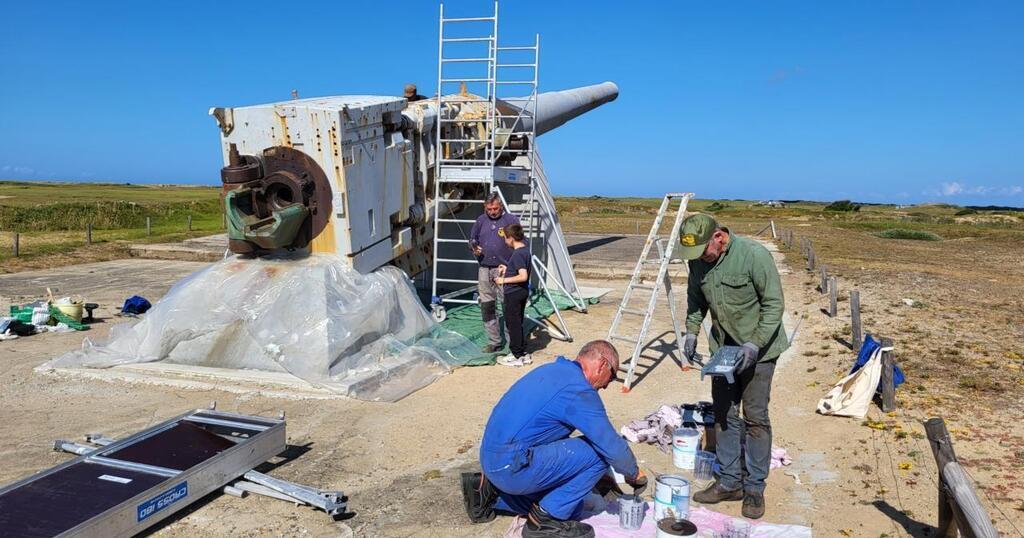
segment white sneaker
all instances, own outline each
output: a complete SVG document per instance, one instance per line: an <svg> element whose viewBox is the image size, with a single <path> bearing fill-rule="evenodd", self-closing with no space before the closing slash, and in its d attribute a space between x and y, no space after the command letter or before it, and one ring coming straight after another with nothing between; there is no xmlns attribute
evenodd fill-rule
<svg viewBox="0 0 1024 538"><path fill-rule="evenodd" d="M496 358L497 364L510 367L520 367L524 365L524 362L520 359L511 354Z"/></svg>
<svg viewBox="0 0 1024 538"><path fill-rule="evenodd" d="M520 356L520 361L525 365L530 365L533 363L531 354L526 354L521 357Z"/></svg>

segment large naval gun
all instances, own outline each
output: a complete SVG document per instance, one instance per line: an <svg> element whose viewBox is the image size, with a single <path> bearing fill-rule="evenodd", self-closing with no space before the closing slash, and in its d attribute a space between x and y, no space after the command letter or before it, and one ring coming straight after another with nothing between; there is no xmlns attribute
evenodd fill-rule
<svg viewBox="0 0 1024 538"><path fill-rule="evenodd" d="M268 104L209 110L219 125L225 166L221 171L230 250L239 254L257 256L286 252L337 253L362 274L393 263L411 276L431 267L434 212L438 210L437 192L446 200L480 198L486 193L472 192L473 186L453 186L435 191L436 160L442 156L483 157L482 140L497 140L507 153L497 152L493 165L509 181L517 181L516 158L531 141L524 131L541 135L617 97L619 88L612 82L537 95L535 104L527 98L497 100L495 106L500 113L491 118L485 102L464 91L459 95L410 102L402 97L350 95L300 99Z"/></svg>

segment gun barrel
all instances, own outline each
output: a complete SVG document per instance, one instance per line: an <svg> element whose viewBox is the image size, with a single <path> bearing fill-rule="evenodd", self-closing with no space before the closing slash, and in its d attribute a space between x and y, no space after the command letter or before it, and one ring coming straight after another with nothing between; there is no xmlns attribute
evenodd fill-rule
<svg viewBox="0 0 1024 538"><path fill-rule="evenodd" d="M541 93L537 95L536 112L536 134L540 135L550 131L562 125L570 120L613 100L617 98L619 91L617 85L611 82L558 91ZM525 107L530 108L528 97L504 99L507 104L518 109ZM531 119L525 116L521 121L529 128Z"/></svg>

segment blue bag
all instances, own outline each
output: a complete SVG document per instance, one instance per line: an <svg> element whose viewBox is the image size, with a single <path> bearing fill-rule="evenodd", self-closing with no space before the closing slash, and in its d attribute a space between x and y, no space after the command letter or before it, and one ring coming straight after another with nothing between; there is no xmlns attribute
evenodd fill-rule
<svg viewBox="0 0 1024 538"><path fill-rule="evenodd" d="M866 335L858 356L854 365L850 372L851 374L855 372L866 364L875 350L881 347L881 344L872 338L871 335ZM894 363L894 387L901 385L905 380L904 372ZM876 391L881 393L881 383Z"/></svg>
<svg viewBox="0 0 1024 538"><path fill-rule="evenodd" d="M122 313L135 315L142 314L149 310L151 307L151 303L143 297L135 295L127 299L126 299L122 308Z"/></svg>

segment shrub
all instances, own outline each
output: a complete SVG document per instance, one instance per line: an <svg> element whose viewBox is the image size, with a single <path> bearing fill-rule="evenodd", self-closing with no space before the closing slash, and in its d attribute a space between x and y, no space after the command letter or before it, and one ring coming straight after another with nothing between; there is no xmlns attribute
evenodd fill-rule
<svg viewBox="0 0 1024 538"><path fill-rule="evenodd" d="M958 211L953 215L956 216L961 216L977 214L978 212L977 210L969 208L963 208Z"/></svg>
<svg viewBox="0 0 1024 538"><path fill-rule="evenodd" d="M849 200L838 200L840 201L835 201L824 207L824 211L833 211L842 212L859 211L861 206L852 202Z"/></svg>
<svg viewBox="0 0 1024 538"><path fill-rule="evenodd" d="M723 204L717 201L715 201L706 208L707 211L713 212L722 210L728 207L728 204Z"/></svg>
<svg viewBox="0 0 1024 538"><path fill-rule="evenodd" d="M939 236L930 232L918 230L913 230L898 228L894 228L875 233L874 235L881 238L890 239L923 240L921 241L939 241L943 239Z"/></svg>

